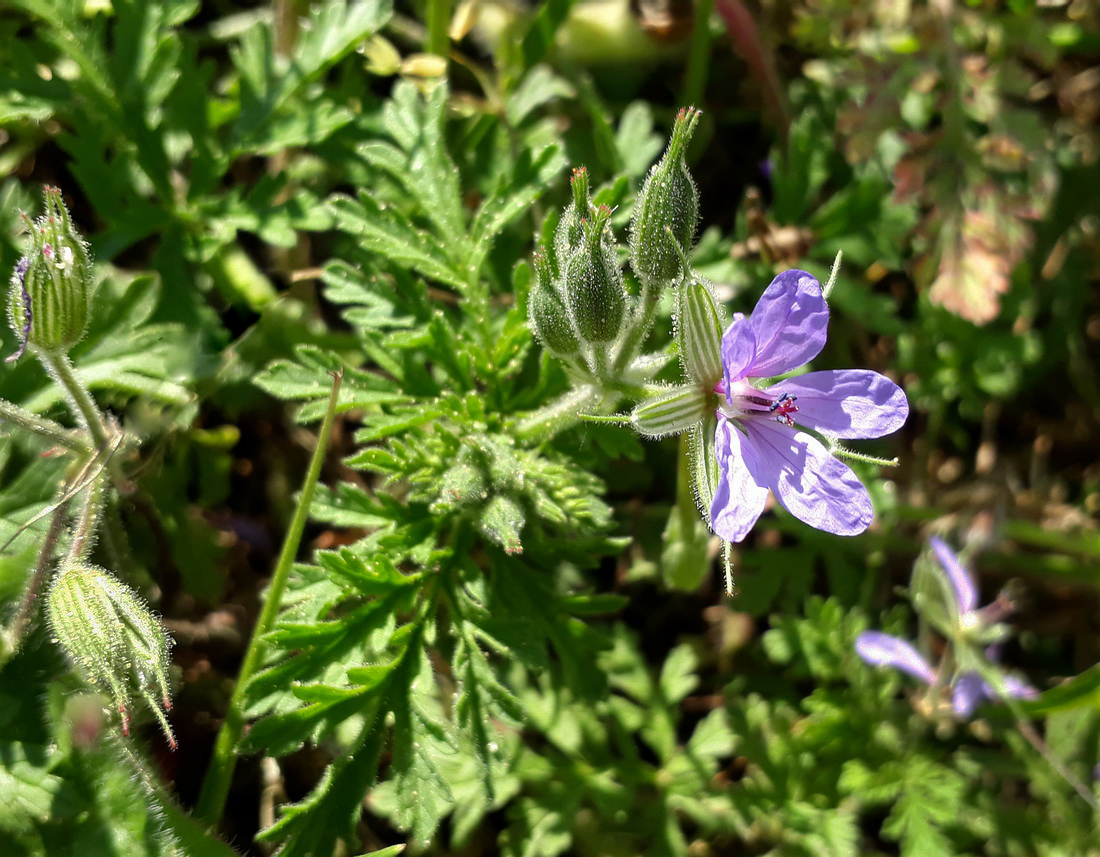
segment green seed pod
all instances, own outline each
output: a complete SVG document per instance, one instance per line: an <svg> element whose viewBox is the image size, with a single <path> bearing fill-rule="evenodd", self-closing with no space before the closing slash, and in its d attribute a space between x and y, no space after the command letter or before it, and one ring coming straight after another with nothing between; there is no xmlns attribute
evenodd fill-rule
<svg viewBox="0 0 1100 857"><path fill-rule="evenodd" d="M564 272L573 253L583 242L584 234L584 220L591 216L593 208L590 197L588 174L586 168L582 166L573 170L571 181L573 200L565 209L556 227L551 263L556 273L560 274Z"/></svg>
<svg viewBox="0 0 1100 857"><path fill-rule="evenodd" d="M21 258L11 278L9 294L9 317L12 328L21 339L21 350L7 360L15 360L28 345L47 351L67 350L80 341L86 331L93 289L92 264L86 243L74 227L58 188L47 187L44 191L45 213L29 225L30 233Z"/></svg>
<svg viewBox="0 0 1100 857"><path fill-rule="evenodd" d="M144 602L134 591L103 569L85 564L74 564L63 567L54 579L47 597L48 620L58 642L88 680L112 697L120 713L124 733L129 735L130 713L134 693L145 700L157 718L172 748L177 745L164 712L171 709L168 674L170 640L163 628Z"/></svg>
<svg viewBox="0 0 1100 857"><path fill-rule="evenodd" d="M554 284L549 260L545 251L541 248L534 255L536 280L529 297L529 319L532 329L539 340L548 350L562 357L572 356L579 351L580 345L563 299Z"/></svg>
<svg viewBox="0 0 1100 857"><path fill-rule="evenodd" d="M687 169L685 158L686 150L701 114L693 108L681 109L677 116L669 144L663 157L649 172L637 199L630 229L631 264L638 277L645 283L667 283L678 279L682 272L681 258L676 249L676 242L687 254L693 246L699 217L699 193Z"/></svg>
<svg viewBox="0 0 1100 857"><path fill-rule="evenodd" d="M693 274L680 288L676 318L676 338L685 375L692 381L705 389L712 389L723 377L721 350L723 331L723 318L708 282Z"/></svg>
<svg viewBox="0 0 1100 857"><path fill-rule="evenodd" d="M707 414L708 396L704 390L695 385L685 385L668 390L644 400L636 406L631 416L631 424L643 436L657 438L680 433L702 422Z"/></svg>
<svg viewBox="0 0 1100 857"><path fill-rule="evenodd" d="M570 259L564 278L566 302L581 338L588 343L604 343L613 341L619 334L624 318L626 298L622 274L617 262L614 249L605 239L605 230L612 211L606 206L600 206L593 217L586 220L584 241Z"/></svg>

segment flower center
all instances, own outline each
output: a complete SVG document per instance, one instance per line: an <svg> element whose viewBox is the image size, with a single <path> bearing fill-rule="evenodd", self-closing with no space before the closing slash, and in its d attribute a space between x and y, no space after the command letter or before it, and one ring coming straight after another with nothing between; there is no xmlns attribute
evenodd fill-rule
<svg viewBox="0 0 1100 857"><path fill-rule="evenodd" d="M769 390L761 390L754 386L747 380L736 381L729 385L723 379L716 384L714 390L724 398L718 412L729 420L754 416L774 415L777 422L792 428L795 424L793 414L799 410L796 404L797 397L785 392L776 395Z"/></svg>

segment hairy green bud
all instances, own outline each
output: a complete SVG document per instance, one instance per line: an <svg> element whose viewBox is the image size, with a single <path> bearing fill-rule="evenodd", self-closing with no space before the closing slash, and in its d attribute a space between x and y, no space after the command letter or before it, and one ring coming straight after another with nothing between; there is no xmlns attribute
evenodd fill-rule
<svg viewBox="0 0 1100 857"><path fill-rule="evenodd" d="M129 734L130 714L134 694L144 699L158 720L172 748L177 744L165 714L171 707L168 677L170 638L143 600L131 589L105 570L91 565L77 563L63 567L55 578L47 597L48 620L57 640L87 680L111 696L120 714L124 733Z"/></svg>
<svg viewBox="0 0 1100 857"><path fill-rule="evenodd" d="M21 343L20 351L6 360L16 360L29 345L45 351L67 350L80 341L86 331L93 289L93 272L87 245L73 225L58 188L48 187L44 190L45 213L28 226L29 232L23 255L12 275L9 291L9 320Z"/></svg>
<svg viewBox="0 0 1100 857"><path fill-rule="evenodd" d="M685 162L686 150L701 114L693 108L685 108L677 115L670 141L662 158L649 172L637 199L630 229L631 264L638 277L645 283L666 283L678 279L682 272L681 257L676 244L687 254L693 246L699 218L699 194Z"/></svg>
<svg viewBox="0 0 1100 857"><path fill-rule="evenodd" d="M613 341L619 334L624 318L626 298L622 273L619 268L614 248L604 239L612 209L601 205L592 217L584 220L585 238L569 260L564 279L564 286L567 305L581 338L589 343L604 343Z"/></svg>
<svg viewBox="0 0 1100 857"><path fill-rule="evenodd" d="M589 179L586 168L582 166L573 170L571 181L572 201L565 209L557 226L554 240L552 261L558 273L564 273L570 258L583 241L584 235L584 221L592 215L594 209L590 198Z"/></svg>
<svg viewBox="0 0 1100 857"><path fill-rule="evenodd" d="M565 303L554 282L549 259L543 248L535 253L534 259L536 274L535 284L529 296L529 319L533 330L537 337L548 350L560 356L567 357L579 352L580 344L568 313Z"/></svg>
<svg viewBox="0 0 1100 857"><path fill-rule="evenodd" d="M723 377L721 350L723 331L722 316L708 282L692 274L679 290L676 318L676 336L683 370L690 380L706 389L712 389Z"/></svg>
<svg viewBox="0 0 1100 857"><path fill-rule="evenodd" d="M520 534L525 522L525 513L517 500L507 494L495 494L483 509L477 522L478 528L487 539L499 545L509 554L517 554L522 553Z"/></svg>

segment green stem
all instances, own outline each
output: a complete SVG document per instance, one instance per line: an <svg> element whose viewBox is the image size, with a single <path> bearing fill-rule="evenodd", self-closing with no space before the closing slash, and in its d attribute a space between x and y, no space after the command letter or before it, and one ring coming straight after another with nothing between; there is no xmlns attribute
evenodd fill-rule
<svg viewBox="0 0 1100 857"><path fill-rule="evenodd" d="M48 531L39 551L37 563L20 601L20 605L9 627L0 638L0 668L19 651L39 600L38 594L46 578L53 566L53 554L61 535L67 516L67 500L62 500L55 509Z"/></svg>
<svg viewBox="0 0 1100 857"><path fill-rule="evenodd" d="M639 297L639 310L634 314L633 324L625 337L613 364L615 373L619 375L636 355L653 322L657 308L659 291L652 289L649 282L644 282Z"/></svg>
<svg viewBox="0 0 1100 857"><path fill-rule="evenodd" d="M90 393L76 373L67 355L59 351L48 351L39 355L48 370L68 394L76 416L84 425L90 433L95 447L102 448L107 445L107 430L102 417Z"/></svg>
<svg viewBox="0 0 1100 857"><path fill-rule="evenodd" d="M710 49L711 45L710 20L715 0L697 0L695 7L695 16L680 104L687 106L701 104L704 95L710 64Z"/></svg>
<svg viewBox="0 0 1100 857"><path fill-rule="evenodd" d="M235 749L243 733L245 724L244 707L245 691L250 679L262 662L266 647L264 638L273 626L279 612L291 569L299 548L308 517L315 488L319 478L334 421L343 372L335 375L325 415L295 513L288 529L260 616L254 628L223 723L217 737L212 757L195 810L195 816L209 824L214 824L220 817L226 801L236 761Z"/></svg>
<svg viewBox="0 0 1100 857"><path fill-rule="evenodd" d="M578 414L585 410L599 409L599 396L595 388L586 385L571 390L556 400L533 412L515 424L514 435L519 441L542 441L579 422Z"/></svg>
<svg viewBox="0 0 1100 857"><path fill-rule="evenodd" d="M14 425L27 431L47 438L53 443L73 451L85 454L91 454L92 448L85 437L68 429L53 421L34 414L6 400L0 399L0 421Z"/></svg>
<svg viewBox="0 0 1100 857"><path fill-rule="evenodd" d="M451 5L450 0L427 0L427 34L426 52L442 56L445 60L449 54L449 36L448 32L451 14Z"/></svg>

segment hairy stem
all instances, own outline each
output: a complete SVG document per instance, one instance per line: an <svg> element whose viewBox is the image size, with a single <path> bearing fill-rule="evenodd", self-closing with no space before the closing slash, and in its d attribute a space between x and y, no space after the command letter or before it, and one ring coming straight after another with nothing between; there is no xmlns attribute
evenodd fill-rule
<svg viewBox="0 0 1100 857"><path fill-rule="evenodd" d="M214 824L220 818L229 790L236 761L235 750L245 727L244 704L245 690L252 676L261 664L266 648L264 637L272 628L278 615L293 563L297 554L308 517L315 488L319 478L334 421L342 376L342 372L335 375L325 415L295 513L289 526L261 613L254 628L223 723L217 737L212 757L195 810L196 817L209 824Z"/></svg>
<svg viewBox="0 0 1100 857"><path fill-rule="evenodd" d="M20 604L12 621L0 640L0 667L19 651L34 614L38 601L38 596L44 582L53 567L53 554L65 525L68 499L63 499L56 507L44 540L39 551L37 563L20 600Z"/></svg>
<svg viewBox="0 0 1100 857"><path fill-rule="evenodd" d="M5 422L16 426L34 434L48 438L52 443L73 451L86 454L92 452L92 446L82 434L70 430L52 420L37 415L5 400L0 399L0 422Z"/></svg>
<svg viewBox="0 0 1100 857"><path fill-rule="evenodd" d="M51 351L39 354L41 359L50 373L67 393L78 419L90 433L95 447L103 448L107 443L108 432L104 420L89 391L77 375L67 355L59 351Z"/></svg>

